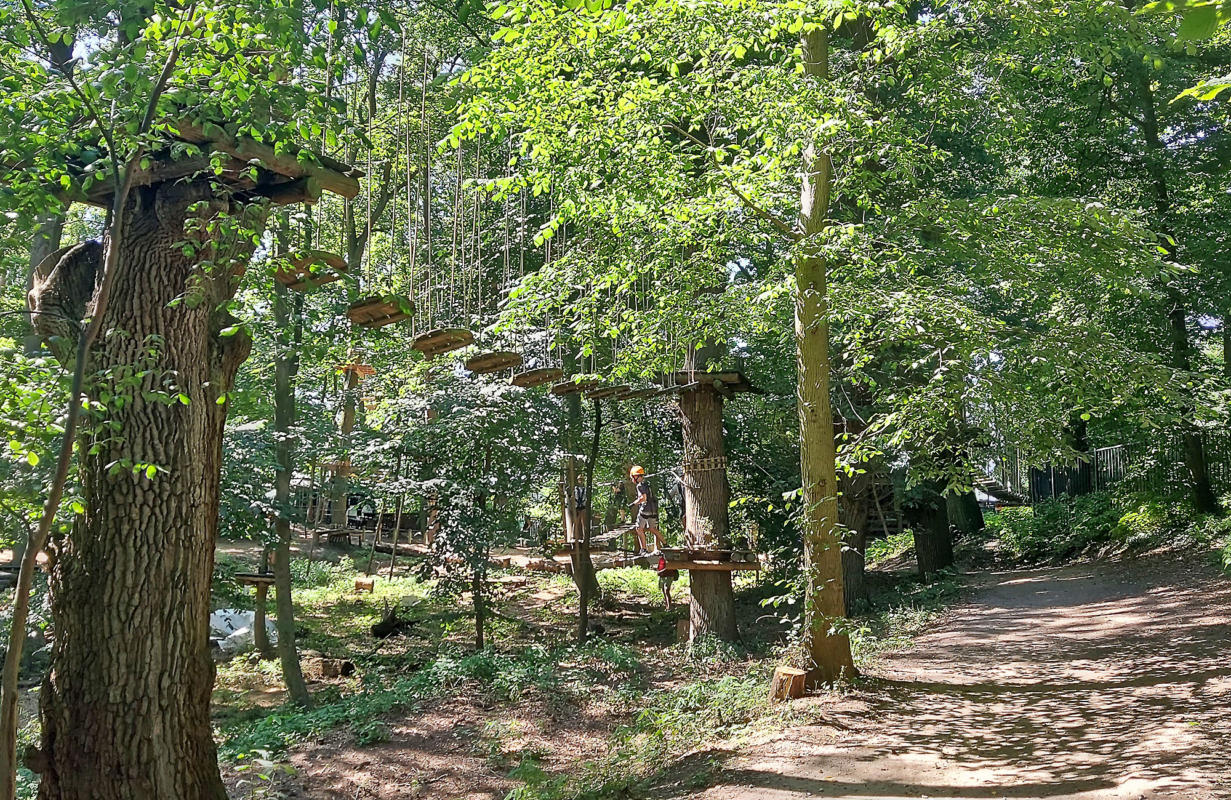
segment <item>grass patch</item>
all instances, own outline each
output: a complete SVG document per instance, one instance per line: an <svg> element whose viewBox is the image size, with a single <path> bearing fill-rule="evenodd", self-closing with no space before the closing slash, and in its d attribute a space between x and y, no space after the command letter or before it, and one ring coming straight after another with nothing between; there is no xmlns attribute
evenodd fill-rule
<svg viewBox="0 0 1231 800"><path fill-rule="evenodd" d="M581 647L569 646L553 648L531 646L512 654L491 649L469 654L459 652L445 653L412 674L399 677L370 675L357 691L320 703L316 708L307 711L286 705L264 715L223 725L217 733L220 756L234 761L255 753L279 755L297 743L339 728L347 728L360 745L382 740L388 733L383 717L391 712L411 710L430 700L448 696L473 683L495 700L515 701L531 690L552 694L589 692L604 683L631 694L634 689L639 663L634 652L614 643L599 641Z"/></svg>
<svg viewBox="0 0 1231 800"><path fill-rule="evenodd" d="M873 540L868 543L865 555L865 565L870 567L901 556L911 551L914 545L912 532L906 530L886 537Z"/></svg>
<svg viewBox="0 0 1231 800"><path fill-rule="evenodd" d="M639 567L623 567L615 569L600 570L596 574L599 585L605 596L621 595L628 598L633 598L652 603L661 603L662 596L656 571ZM681 572L680 577L673 586L673 594L678 597L683 596L680 592L686 592L689 585L688 572Z"/></svg>

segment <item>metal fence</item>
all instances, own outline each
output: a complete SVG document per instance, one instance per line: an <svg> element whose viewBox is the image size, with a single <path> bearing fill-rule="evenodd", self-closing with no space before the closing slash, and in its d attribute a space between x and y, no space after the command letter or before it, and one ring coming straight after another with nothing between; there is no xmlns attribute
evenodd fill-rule
<svg viewBox="0 0 1231 800"><path fill-rule="evenodd" d="M1125 482L1138 491L1178 491L1188 487L1189 480L1182 440L1178 436L1165 438L1153 447L1118 445L1093 450L1087 462L1050 463L1040 467L1031 467L1016 450L995 460L992 477L1011 492L1034 503L1078 492L1087 487L1091 490L1105 490ZM1223 432L1207 432L1202 436L1210 478L1216 493L1231 491L1231 435Z"/></svg>

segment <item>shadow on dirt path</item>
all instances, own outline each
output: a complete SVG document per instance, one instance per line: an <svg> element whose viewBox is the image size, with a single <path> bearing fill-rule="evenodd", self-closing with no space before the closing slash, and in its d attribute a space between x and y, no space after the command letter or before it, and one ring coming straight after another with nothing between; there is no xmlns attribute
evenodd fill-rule
<svg viewBox="0 0 1231 800"><path fill-rule="evenodd" d="M675 795L716 800L797 800L801 798L990 798L1110 800L1231 798L1231 585L1196 555L1159 554L1123 562L984 575L969 600L907 650L885 656L871 672L871 685L839 708L843 731L821 725L793 729L729 755L706 791Z"/></svg>

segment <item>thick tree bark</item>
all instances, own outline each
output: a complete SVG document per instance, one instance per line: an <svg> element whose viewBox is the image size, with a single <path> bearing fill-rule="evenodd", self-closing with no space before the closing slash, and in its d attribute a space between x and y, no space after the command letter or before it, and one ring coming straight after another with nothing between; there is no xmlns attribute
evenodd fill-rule
<svg viewBox="0 0 1231 800"><path fill-rule="evenodd" d="M289 289L275 280L274 314L278 349L275 363L274 424L276 467L275 479L276 541L275 575L277 648L288 693L294 703L305 707L311 705L311 697L303 676L297 649L290 568L291 522L290 518L291 484L294 468L294 443L292 429L296 415L294 381L298 368L298 353L290 329Z"/></svg>
<svg viewBox="0 0 1231 800"><path fill-rule="evenodd" d="M684 451L685 530L691 546L703 549L725 549L730 547L729 514L730 492L726 469L725 443L723 437L723 398L712 387L704 386L684 393L680 397ZM707 634L729 641L738 641L731 571L694 570L689 574L692 599L690 606L690 635L692 639Z"/></svg>
<svg viewBox="0 0 1231 800"><path fill-rule="evenodd" d="M233 271L226 265L204 274L181 248L188 205L212 198L208 184L166 185L134 191L124 211L126 229L104 326L111 334L99 339L89 368L117 372L111 381L147 361L150 346L158 348L154 367L140 374L139 391L128 392L96 383L91 394L100 402L103 389L117 393L106 405L109 420L120 423L120 436L98 435L80 457L85 513L49 546L52 619L56 633L51 666L41 694L43 771L38 797L59 800L164 797L180 800L222 800L226 795L219 775L208 710L214 672L208 653L208 614L219 499L219 473L226 393L250 345L246 335L219 336L234 321L221 309L234 292ZM54 309L59 301L84 303L94 286L65 275L35 284L36 305ZM39 315L35 320L44 336L56 333L56 322ZM156 465L156 475L126 466Z"/></svg>
<svg viewBox="0 0 1231 800"><path fill-rule="evenodd" d="M856 674L848 636L835 630L835 624L845 615L840 538L838 534L838 518L835 441L829 392L830 370L827 285L827 264L808 240L821 234L826 229L832 178L832 165L829 154L811 144L804 153L799 224L805 238L795 262L795 330L797 349L797 397L800 428L804 545L805 596L804 601L804 646L810 686ZM828 41L825 29L806 30L801 37L802 67L807 80L819 83L828 81Z"/></svg>

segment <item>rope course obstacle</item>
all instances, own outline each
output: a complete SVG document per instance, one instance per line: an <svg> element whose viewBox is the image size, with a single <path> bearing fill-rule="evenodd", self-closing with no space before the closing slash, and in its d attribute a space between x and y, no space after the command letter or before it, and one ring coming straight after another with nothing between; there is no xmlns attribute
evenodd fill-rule
<svg viewBox="0 0 1231 800"><path fill-rule="evenodd" d="M318 250L310 250L297 253L289 253L278 258L287 264L278 268L275 273L275 279L289 289L297 291L305 291L338 281L348 272L346 261L338 255Z"/></svg>

